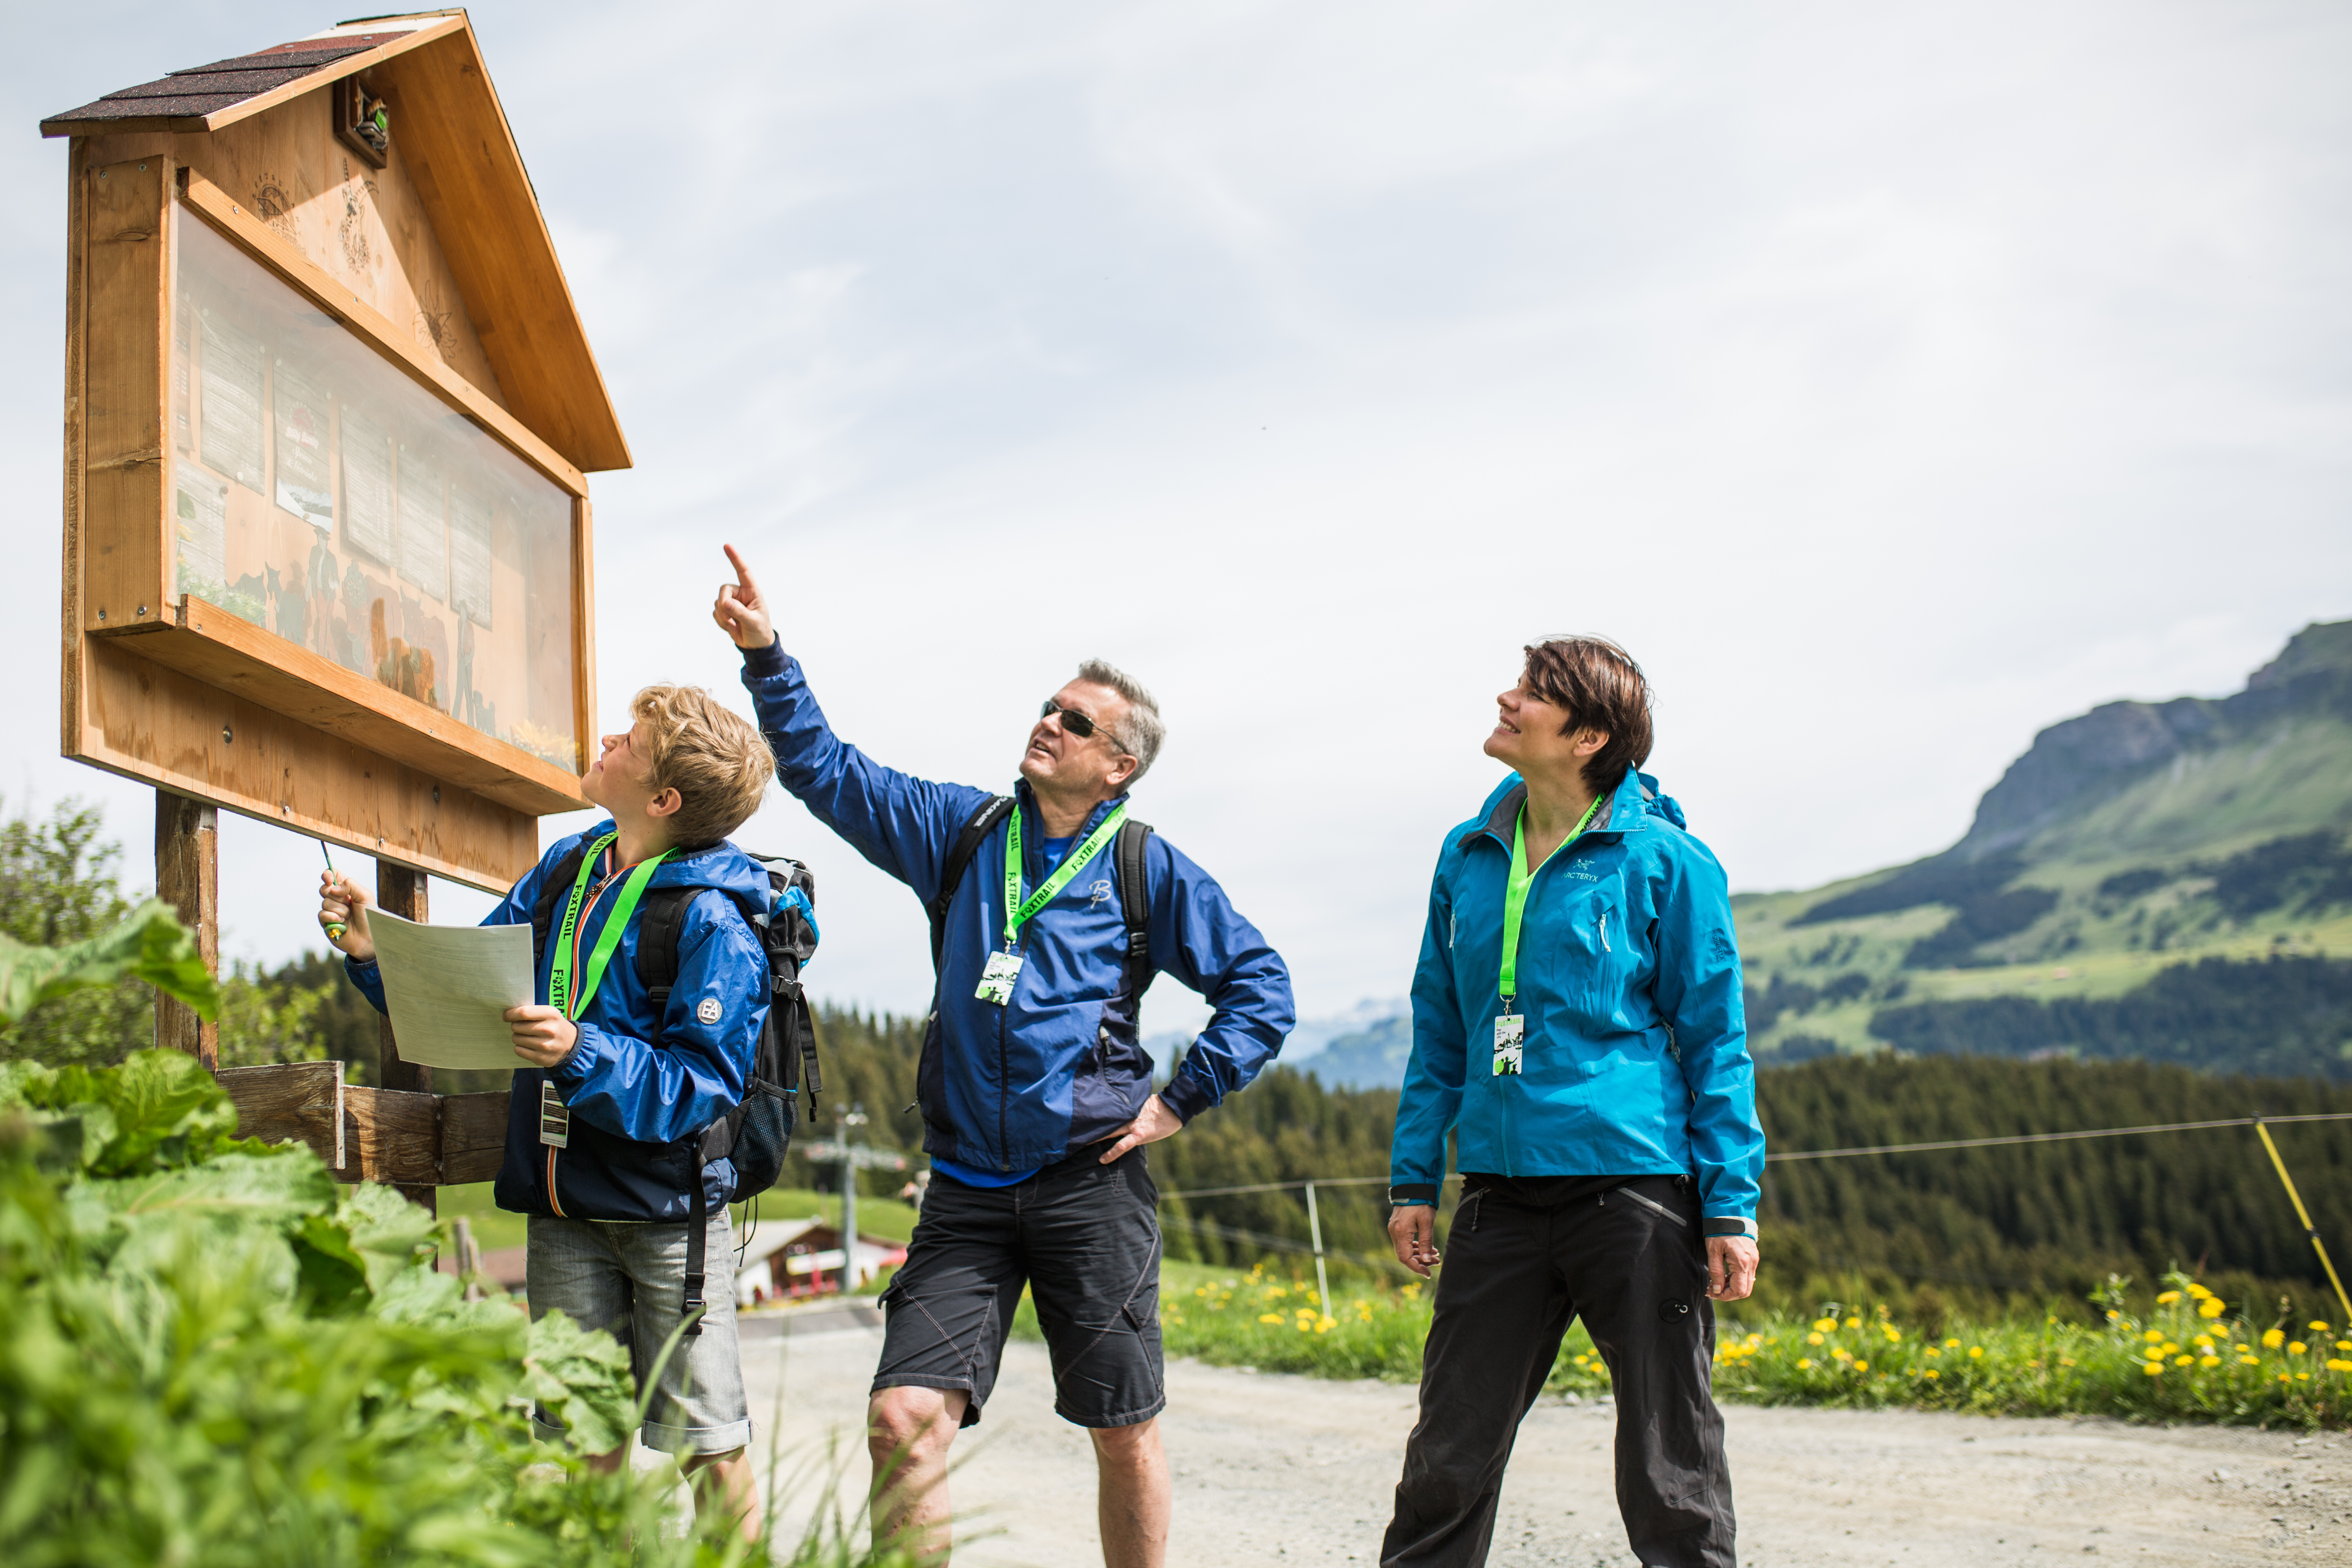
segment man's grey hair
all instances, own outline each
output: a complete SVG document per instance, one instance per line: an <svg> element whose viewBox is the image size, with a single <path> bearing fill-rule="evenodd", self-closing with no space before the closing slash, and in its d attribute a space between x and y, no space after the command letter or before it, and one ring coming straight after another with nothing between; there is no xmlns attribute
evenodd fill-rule
<svg viewBox="0 0 2352 1568"><path fill-rule="evenodd" d="M1136 679L1106 661L1089 658L1079 666L1077 679L1116 690L1129 704L1128 713L1118 724L1106 726L1121 752L1136 758L1139 765L1127 783L1129 788L1150 770L1165 738L1165 727L1153 695Z"/></svg>

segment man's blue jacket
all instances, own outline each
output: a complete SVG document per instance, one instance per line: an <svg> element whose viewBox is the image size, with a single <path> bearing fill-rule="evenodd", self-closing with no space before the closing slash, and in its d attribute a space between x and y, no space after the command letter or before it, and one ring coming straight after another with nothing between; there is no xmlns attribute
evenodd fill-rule
<svg viewBox="0 0 2352 1568"><path fill-rule="evenodd" d="M703 888L688 903L679 936L675 985L658 1018L636 973L635 954L642 921L632 919L577 1024L575 1050L553 1069L522 1068L513 1075L504 1163L493 1191L498 1207L513 1212L597 1220L686 1221L690 1217L691 1152L704 1131L742 1100L769 1008L771 986L765 951L730 894L764 906L772 896L764 868L730 843L676 856L656 868L647 886ZM540 889L572 851L614 830L609 819L552 846L482 923L530 925ZM567 1146L558 1150L539 1142L541 1079L551 1079L572 1114ZM591 952L620 894L617 884L600 898L581 924L581 952ZM736 1175L731 1162L722 1159L705 1167L707 1201L714 1210L730 1200ZM378 965L346 962L351 977L381 1012L385 1006ZM551 932L538 961L535 994L546 1002L554 944ZM551 926L561 929L566 889L559 889ZM705 1001L717 1002L716 1017L704 1019Z"/></svg>
<svg viewBox="0 0 2352 1568"><path fill-rule="evenodd" d="M933 1024L927 1035L917 1083L927 1153L976 1169L1013 1173L1051 1163L1108 1137L1136 1116L1151 1091L1152 1063L1139 1041L1134 999L1122 996L1127 941L1114 857L1105 854L1022 929L1023 968L1007 1006L974 995L988 955L1003 946L1003 870L1009 825L1000 822L979 847L949 909ZM1151 966L1204 996L1216 1010L1162 1093L1163 1103L1186 1121L1247 1084L1276 1055L1296 1019L1286 964L1211 877L1154 833L1146 860ZM797 664L776 647L746 651L743 675L786 789L874 865L908 886L927 907L936 898L954 843L990 792L918 779L877 763L832 732ZM1016 784L1029 889L1047 875L1037 847L1045 836L1026 782ZM1078 830L1088 834L1120 801L1104 802Z"/></svg>
<svg viewBox="0 0 2352 1568"><path fill-rule="evenodd" d="M1454 1131L1458 1170L1507 1175L1695 1174L1706 1219L1754 1221L1765 1154L1745 1026L1741 969L1724 870L1652 779L1630 769L1591 829L1537 871L1525 903L1517 970L1517 1011L1526 1016L1522 1073L1493 1074L1494 1021L1498 1015L1502 919L1514 830L1527 790L1516 773L1496 789L1478 816L1448 833L1439 858L1412 994L1414 1039L1392 1142L1391 1180L1397 1201L1433 1201L1445 1169L1445 1134Z"/></svg>

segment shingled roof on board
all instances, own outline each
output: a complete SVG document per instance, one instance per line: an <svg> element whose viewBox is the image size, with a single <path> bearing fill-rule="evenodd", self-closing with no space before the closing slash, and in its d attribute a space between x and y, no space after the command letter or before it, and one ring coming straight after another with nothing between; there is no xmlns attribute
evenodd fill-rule
<svg viewBox="0 0 2352 1568"><path fill-rule="evenodd" d="M351 35L291 41L258 52L172 72L161 79L114 91L89 104L50 118L58 121L104 121L136 118L205 116L313 74L335 61L409 37L405 31Z"/></svg>

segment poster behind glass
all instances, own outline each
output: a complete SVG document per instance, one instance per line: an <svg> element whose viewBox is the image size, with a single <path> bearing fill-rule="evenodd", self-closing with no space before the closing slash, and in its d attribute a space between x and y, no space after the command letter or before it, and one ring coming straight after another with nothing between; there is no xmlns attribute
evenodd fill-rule
<svg viewBox="0 0 2352 1568"><path fill-rule="evenodd" d="M428 394L201 220L176 207L171 384L177 588L568 771L579 768L572 681L571 497L475 425Z"/></svg>

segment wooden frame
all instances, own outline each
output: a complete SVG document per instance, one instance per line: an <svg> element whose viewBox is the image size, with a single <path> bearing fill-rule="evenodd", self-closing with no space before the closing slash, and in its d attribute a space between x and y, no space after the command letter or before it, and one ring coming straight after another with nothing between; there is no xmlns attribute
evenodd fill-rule
<svg viewBox="0 0 2352 1568"><path fill-rule="evenodd" d="M169 434L173 205L345 330L357 342L570 498L572 719L576 759L586 756L594 718L591 514L579 468L203 176L161 154L75 171L69 285L64 752L186 795L475 885L503 890L536 860L535 816L581 808L576 774L191 595L175 597Z"/></svg>
<svg viewBox="0 0 2352 1568"><path fill-rule="evenodd" d="M371 1181L410 1186L457 1184L492 1180L502 1163L509 1096L506 1091L451 1096L374 1089L344 1082L344 1062L332 1060L221 1070L217 1077L238 1110L241 1135L305 1143L344 1182Z"/></svg>

